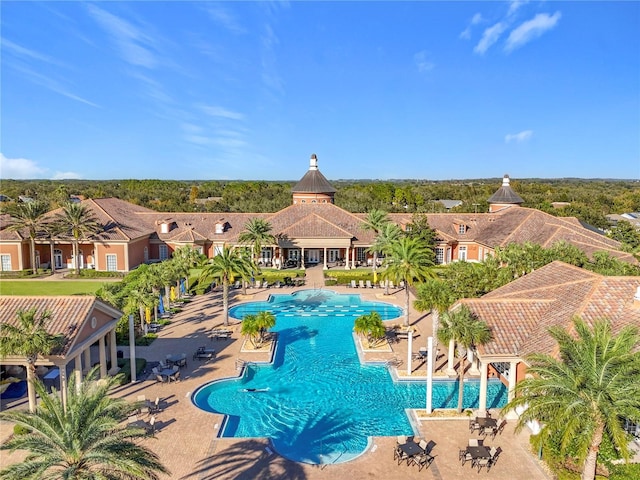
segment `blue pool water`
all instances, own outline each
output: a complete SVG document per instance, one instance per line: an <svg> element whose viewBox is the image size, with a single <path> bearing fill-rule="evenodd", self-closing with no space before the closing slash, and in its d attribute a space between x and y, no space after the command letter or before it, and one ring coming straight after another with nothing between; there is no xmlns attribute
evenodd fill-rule
<svg viewBox="0 0 640 480"><path fill-rule="evenodd" d="M408 408L424 408L426 403L426 382L394 382L384 365L360 365L353 340L352 331L355 318L373 310L377 310L385 321L401 316L402 310L390 304L362 301L358 295L341 295L325 290L306 290L290 295L272 295L267 302L252 302L236 306L229 311L233 317L241 319L248 314L269 309L276 317L276 326L272 329L278 332L278 346L273 364L248 366L243 377L216 381L205 385L194 393L193 401L200 409L228 415L222 435L226 437L269 437L279 454L293 460L313 464L345 462L359 456L367 447L370 436L410 435L414 433L404 410ZM434 381L433 408L457 407L457 381ZM489 381L487 405L490 409L506 404L506 388L498 381ZM464 406L473 408L478 406L479 382L465 382Z"/></svg>

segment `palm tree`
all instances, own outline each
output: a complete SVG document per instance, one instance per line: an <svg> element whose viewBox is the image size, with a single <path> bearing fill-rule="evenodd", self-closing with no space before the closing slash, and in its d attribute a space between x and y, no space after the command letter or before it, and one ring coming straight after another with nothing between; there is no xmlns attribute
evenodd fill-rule
<svg viewBox="0 0 640 480"><path fill-rule="evenodd" d="M252 259L257 265L261 250L263 245L275 244L276 242L275 237L270 233L272 228L271 224L267 220L255 217L257 218L252 218L245 224L244 231L240 233L238 240L240 243L251 247Z"/></svg>
<svg viewBox="0 0 640 480"><path fill-rule="evenodd" d="M448 283L436 278L431 278L416 286L416 299L414 303L414 308L419 311L430 311L432 318L432 335L434 340L433 351L437 353L438 345L438 335L440 314L446 312L451 305L457 300ZM435 360L431 366L432 370L435 366Z"/></svg>
<svg viewBox="0 0 640 480"><path fill-rule="evenodd" d="M375 311L368 314L362 315L355 320L354 325L354 329L355 333L366 337L370 346L374 346L385 337L386 331L382 320L378 312Z"/></svg>
<svg viewBox="0 0 640 480"><path fill-rule="evenodd" d="M275 325L276 319L272 312L268 311L261 311L255 315L246 315L242 322L241 333L242 334L250 337L252 344L256 347L256 337L257 339L257 344L260 345L264 342L264 333Z"/></svg>
<svg viewBox="0 0 640 480"><path fill-rule="evenodd" d="M526 407L518 420L516 429L521 430L527 422L536 420L542 424L541 435L543 440L558 434L562 440L560 447L565 454L570 446L576 452L579 461L583 463L581 480L593 480L595 476L598 453L604 437L608 437L614 447L625 459L629 459L628 439L622 427L621 419L640 421L640 335L637 328L630 326L622 328L616 336L612 334L610 322L603 319L595 322L592 329L581 319L575 318L571 329L565 330L557 326L549 329L549 333L558 344L558 356L542 354L531 355L528 359L530 377L523 380L516 385L515 398L504 407L504 412L520 407Z"/></svg>
<svg viewBox="0 0 640 480"><path fill-rule="evenodd" d="M400 227L394 223L388 222L382 226L382 229L376 237L373 244L369 249L370 251L382 253L385 257L385 259L390 255L392 246L396 243L403 237L404 233ZM389 282L386 282L385 294L389 295Z"/></svg>
<svg viewBox="0 0 640 480"><path fill-rule="evenodd" d="M188 245L186 245L175 250L173 255L173 259L178 265L178 270L180 274L184 276L186 283L186 289L188 292L189 286L189 275L190 269L197 265L201 261L202 255L194 248Z"/></svg>
<svg viewBox="0 0 640 480"><path fill-rule="evenodd" d="M0 473L0 478L12 480L67 479L71 480L90 479L111 479L154 480L159 478L158 473L169 474L157 455L147 448L134 442L147 435L144 429L128 426L123 420L138 407L123 399L109 396L109 391L120 384L121 376L110 377L97 381L98 371L97 366L87 376L78 390L75 384L75 372L67 386L66 405L63 404L59 395L49 395L44 385L38 380L33 384L42 401L36 411L31 413L15 410L0 413L0 419L9 421L27 428L29 433L14 436L0 446L2 450L24 450L29 453L22 462L6 466Z"/></svg>
<svg viewBox="0 0 640 480"><path fill-rule="evenodd" d="M29 411L34 412L36 405L36 398L33 386L35 376L35 364L39 356L48 355L61 343L62 338L47 331L46 324L51 318L51 311L45 311L38 314L36 307L29 310L17 310L17 324L4 323L0 324L0 358L12 355L25 357L27 364L27 383L29 403Z"/></svg>
<svg viewBox="0 0 640 480"><path fill-rule="evenodd" d="M252 268L252 262L248 259L243 257L237 249L224 245L222 250L205 264L200 276L200 281L211 281L211 278L217 279L223 286L223 299L224 325L227 326L229 321L228 308L229 310L229 285L234 277L238 276L244 278L250 276Z"/></svg>
<svg viewBox="0 0 640 480"><path fill-rule="evenodd" d="M85 240L92 235L100 231L101 226L97 218L85 204L79 203L67 202L62 208L62 212L57 214L55 218L57 223L60 225L61 230L71 237L73 249L73 255L76 276L80 273L79 254L79 248L80 242Z"/></svg>
<svg viewBox="0 0 640 480"><path fill-rule="evenodd" d="M11 213L11 223L7 228L12 231L27 230L30 243L30 257L31 267L34 274L38 274L38 266L36 260L35 239L44 229L46 222L45 216L48 210L47 204L39 201L23 203L18 203Z"/></svg>
<svg viewBox="0 0 640 480"><path fill-rule="evenodd" d="M442 321L438 333L439 338L443 343L454 342L457 346L459 365L458 369L459 379L458 412L462 412L463 406L465 363L467 352L477 346L488 343L492 338L490 329L485 322L477 318L469 309L466 305L462 305L453 311L445 312L442 316Z"/></svg>
<svg viewBox="0 0 640 480"><path fill-rule="evenodd" d="M410 303L409 288L416 281L423 281L427 278L431 278L435 276L432 269L433 263L432 259L433 254L430 248L417 240L406 237L402 237L392 244L389 249L390 255L387 259L386 263L387 267L383 273L383 277L399 283L404 282L405 288L405 318L404 325L409 327L409 309Z"/></svg>
<svg viewBox="0 0 640 480"><path fill-rule="evenodd" d="M373 231L376 239L384 227L386 225L390 223L387 212L377 209L373 209L368 212L362 225L362 229ZM372 269L374 272L377 268L377 259L378 251L373 246L369 249L373 254L373 264Z"/></svg>

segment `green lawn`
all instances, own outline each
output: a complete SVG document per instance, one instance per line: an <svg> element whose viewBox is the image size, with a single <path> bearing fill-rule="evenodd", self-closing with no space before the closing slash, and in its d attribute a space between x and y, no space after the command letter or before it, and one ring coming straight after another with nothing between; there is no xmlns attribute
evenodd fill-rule
<svg viewBox="0 0 640 480"><path fill-rule="evenodd" d="M86 294L93 295L105 282L100 280L94 281L73 281L69 280L57 281L52 281L22 280L18 281L6 280L0 280L0 295L18 295L45 296L68 295L81 295Z"/></svg>

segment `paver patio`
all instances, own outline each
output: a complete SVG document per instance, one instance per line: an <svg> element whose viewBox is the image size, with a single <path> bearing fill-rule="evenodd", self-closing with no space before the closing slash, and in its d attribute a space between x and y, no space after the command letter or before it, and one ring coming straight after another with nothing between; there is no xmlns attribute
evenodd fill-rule
<svg viewBox="0 0 640 480"><path fill-rule="evenodd" d="M254 360L251 353L240 353L242 339L238 322L232 320L231 327L234 331L231 339L211 340L207 332L222 324L222 300L220 291L196 297L159 332L159 338L149 346L137 348L137 355L151 361L163 360L169 353L187 353L188 365L181 372L181 381L162 385L151 376L119 388L114 394L135 401L138 395L145 395L147 399L161 398L164 409L156 418L157 434L144 442L159 455L171 472L171 479L348 479L352 480L376 478L394 480L419 478L434 479L465 479L478 474L468 463L462 467L458 459L458 449L464 447L470 437L467 420L431 420L422 422L420 429L421 437L436 443L432 453L436 457L430 468L420 471L414 466L398 465L393 456L396 437L375 437L371 448L355 460L342 464L317 466L297 463L285 459L271 450L268 439L242 439L216 438L223 416L202 411L193 405L190 398L193 391L204 383L214 379L238 375L236 359ZM479 474L498 480L528 479L540 480L549 478L529 449L527 431L516 435L511 421L502 435L486 442L491 445L502 446L503 452L498 462L488 473L484 470ZM429 316L411 311L411 320L418 333L413 346L414 351L424 344L431 329ZM216 361L191 360L193 352L202 345L218 350ZM359 293L369 300L380 300L381 289L363 290L341 287L331 288L341 293ZM247 292L252 300L262 300L272 293L291 293L293 289L252 289ZM407 362L407 340L393 344L393 355ZM310 269L307 275L307 285L321 285L321 269ZM397 292L383 299L403 307L405 292ZM0 464L10 463L19 459L23 454L1 452ZM12 401L2 401L2 408L26 408L25 398ZM11 435L11 426L0 423L0 441ZM240 290L233 290L233 296L240 296ZM129 348L121 348L127 357ZM406 371L406 362L398 368ZM413 368L420 366L417 360Z"/></svg>

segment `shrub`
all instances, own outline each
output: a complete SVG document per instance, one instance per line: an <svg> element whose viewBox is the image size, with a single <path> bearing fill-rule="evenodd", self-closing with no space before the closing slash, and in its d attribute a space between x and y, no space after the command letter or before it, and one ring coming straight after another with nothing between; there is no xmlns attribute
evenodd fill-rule
<svg viewBox="0 0 640 480"><path fill-rule="evenodd" d="M136 346L147 346L151 344L157 338L157 334L153 333L146 333L148 334L140 337L136 337Z"/></svg>
<svg viewBox="0 0 640 480"><path fill-rule="evenodd" d="M640 478L640 464L634 463L636 464L617 464L612 466L610 470L610 480L627 480L636 479Z"/></svg>
<svg viewBox="0 0 640 480"><path fill-rule="evenodd" d="M124 359L118 359L118 366L121 368L120 372L123 376L122 384L130 383L131 379L131 363L129 358ZM147 363L146 359L142 358L136 358L136 374L137 378L145 369Z"/></svg>
<svg viewBox="0 0 640 480"><path fill-rule="evenodd" d="M122 272L106 271L97 271L93 269L81 269L78 276L72 273L66 276L70 278L74 277L83 278L123 278L126 274Z"/></svg>

